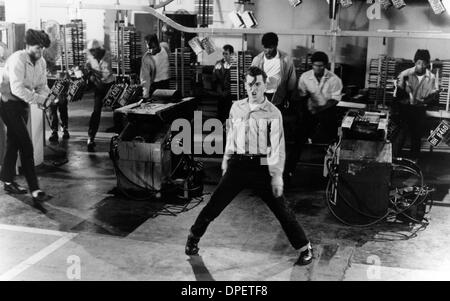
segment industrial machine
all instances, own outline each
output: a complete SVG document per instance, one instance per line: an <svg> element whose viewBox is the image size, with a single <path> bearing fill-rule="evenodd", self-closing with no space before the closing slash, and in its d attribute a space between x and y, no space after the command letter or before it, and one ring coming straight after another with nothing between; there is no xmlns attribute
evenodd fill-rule
<svg viewBox="0 0 450 301"><path fill-rule="evenodd" d="M116 110L114 114L122 114L127 120L127 124L120 135L112 139L110 155L115 167L117 179L117 188L127 196L146 195L151 196L165 193L172 189L177 189L173 177L178 171L178 167L189 168L194 171L199 164L189 158L186 162L186 158L176 158L171 151L171 123L180 117L191 121L196 104L194 97L181 99L179 92L168 90L156 90L150 102L142 102L134 103ZM182 189L193 191L195 187L185 181L176 185L189 186ZM188 178L193 179L192 175L185 174L185 180ZM188 160L191 165L181 164L182 160L185 164ZM146 196L142 199L150 199Z"/></svg>
<svg viewBox="0 0 450 301"><path fill-rule="evenodd" d="M349 110L343 119L340 131L340 139L338 143L330 147L326 159L325 171L329 178L326 195L330 210L337 219L346 224L354 226L367 226L390 219L421 223L425 220L425 206L429 200L428 195L432 190L425 186L422 174L419 167L412 161L405 159L392 157L392 146L388 138L389 111L373 111ZM399 183L392 181L399 176L416 178L417 185L411 187L395 186Z"/></svg>

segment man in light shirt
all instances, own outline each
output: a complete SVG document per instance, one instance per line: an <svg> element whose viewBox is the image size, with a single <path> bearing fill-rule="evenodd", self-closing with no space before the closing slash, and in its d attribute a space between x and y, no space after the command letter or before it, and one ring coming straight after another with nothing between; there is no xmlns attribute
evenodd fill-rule
<svg viewBox="0 0 450 301"><path fill-rule="evenodd" d="M88 135L89 137L87 143L88 151L94 151L96 145L95 140L100 124L104 98L105 98L109 90L115 82L115 78L113 73L111 56L110 52L104 49L99 41L94 39L88 42L87 49L87 57L86 68L90 74L89 79L94 85L94 108L89 123Z"/></svg>
<svg viewBox="0 0 450 301"><path fill-rule="evenodd" d="M427 105L431 104L437 101L439 97L439 90L438 83L434 74L429 70L430 58L430 54L428 50L424 49L418 49L415 54L414 59L415 66L401 72L398 77L397 90L397 103L399 110L398 122L399 127L393 136L393 156L399 156L404 145L407 136L410 135L411 143L411 158L415 160L419 159L421 144L421 138L424 133L424 124Z"/></svg>
<svg viewBox="0 0 450 301"><path fill-rule="evenodd" d="M274 105L281 109L290 105L289 103L292 95L295 90L297 81L294 65L292 60L288 54L278 49L279 38L274 32L270 32L263 35L262 40L264 51L255 57L252 62L252 66L260 67L268 76L266 96Z"/></svg>
<svg viewBox="0 0 450 301"><path fill-rule="evenodd" d="M46 104L46 100L51 90L47 87L46 63L42 56L43 54L43 49L50 45L50 40L46 32L29 29L26 33L26 49L15 52L7 59L3 73L0 89L1 96L0 107L0 115L7 128L7 135L6 152L3 163L0 177L4 184L4 188L6 192L14 194L23 194L28 193L26 189L20 186L14 181L16 169L17 156L19 151L21 161L22 169L35 205L39 205L43 202L48 200L50 197L40 190L35 168L33 144L29 133L27 129L27 125L30 108L30 104L37 104L45 107L51 104Z"/></svg>
<svg viewBox="0 0 450 301"><path fill-rule="evenodd" d="M143 98L149 98L156 89L169 89L169 81L170 77L169 72L169 46L165 43L160 43L155 33L147 36L145 38L148 50L142 59L140 75L141 84L143 88Z"/></svg>
<svg viewBox="0 0 450 301"><path fill-rule="evenodd" d="M311 246L302 228L296 219L294 214L287 205L283 195L283 173L285 157L285 146L281 112L265 98L266 83L267 77L263 70L253 66L247 71L245 83L248 98L234 103L230 112L225 153L222 164L223 176L218 186L212 195L210 200L200 213L190 231L185 248L186 255L197 255L199 250L198 243L209 225L220 214L239 192L246 188L252 188L269 207L281 224L292 246L299 251L299 257L296 264L305 265L311 263L313 256Z"/></svg>
<svg viewBox="0 0 450 301"><path fill-rule="evenodd" d="M218 116L220 121L224 123L229 115L232 104L231 83L230 85L231 77L231 58L234 53L234 48L228 44L223 46L223 58L216 63L214 68L212 81L215 87L216 92L218 97Z"/></svg>
<svg viewBox="0 0 450 301"><path fill-rule="evenodd" d="M298 88L302 102L306 105L305 115L302 122L305 128L305 138L310 138L313 143L330 143L337 138L338 121L337 114L337 105L341 98L341 94L343 86L341 79L335 74L327 69L328 62L329 62L327 54L319 51L314 53L311 58L312 64L312 70L303 73L299 79Z"/></svg>

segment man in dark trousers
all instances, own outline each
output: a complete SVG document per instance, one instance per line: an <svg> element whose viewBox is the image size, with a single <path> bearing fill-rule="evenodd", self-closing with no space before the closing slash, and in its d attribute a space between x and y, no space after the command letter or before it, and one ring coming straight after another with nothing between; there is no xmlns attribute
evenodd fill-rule
<svg viewBox="0 0 450 301"><path fill-rule="evenodd" d="M226 145L222 166L223 176L218 186L212 195L210 200L200 213L190 230L185 249L186 255L195 255L199 252L198 243L209 225L220 214L239 192L246 188L252 188L268 206L278 219L290 242L295 249L300 251L296 265L308 265L313 259L312 248L302 228L296 219L294 214L287 205L283 195L283 173L285 161L285 145L282 116L280 111L265 96L267 76L264 71L257 67L250 67L247 72L245 82L248 98L234 103L230 112Z"/></svg>
<svg viewBox="0 0 450 301"><path fill-rule="evenodd" d="M51 90L47 87L46 63L42 56L44 48L50 46L50 40L46 32L29 29L26 33L26 49L18 51L13 54L7 59L2 78L0 89L1 96L0 107L0 115L7 128L7 139L6 152L3 163L0 178L4 183L4 188L6 192L14 194L23 194L28 193L26 189L18 185L14 180L16 172L16 164L18 151L20 155L22 170L27 182L32 197L35 204L43 202L50 198L40 189L35 169L34 154L34 150L31 138L27 128L28 117L30 110L30 104L46 105L46 100Z"/></svg>
<svg viewBox="0 0 450 301"><path fill-rule="evenodd" d="M94 84L94 109L89 122L88 139L87 143L88 151L95 151L95 138L100 124L103 102L109 90L114 83L115 79L112 68L111 54L101 46L100 42L96 40L91 40L88 43L87 51L88 49L86 68L90 74L89 80Z"/></svg>

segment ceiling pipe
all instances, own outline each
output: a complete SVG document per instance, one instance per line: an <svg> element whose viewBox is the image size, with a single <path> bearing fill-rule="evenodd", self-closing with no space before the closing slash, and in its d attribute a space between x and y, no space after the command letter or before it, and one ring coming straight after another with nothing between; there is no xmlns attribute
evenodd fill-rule
<svg viewBox="0 0 450 301"><path fill-rule="evenodd" d="M154 8L146 6L128 5L121 4L111 5L83 4L81 1L80 9L120 10L126 10L144 12L152 15L168 25L179 31L188 33L201 34L221 34L232 35L255 34L260 35L270 31L277 32L278 35L296 35L310 36L312 35L319 36L356 37L392 38L435 39L441 39L450 40L450 33L424 32L405 31L403 32L386 30L382 32L372 31L348 31L336 30L338 31L324 30L296 29L282 30L258 28L244 28L240 29L218 28L196 28L183 26L164 15L160 13ZM68 4L41 3L41 7L68 7ZM170 0L163 3L168 4Z"/></svg>

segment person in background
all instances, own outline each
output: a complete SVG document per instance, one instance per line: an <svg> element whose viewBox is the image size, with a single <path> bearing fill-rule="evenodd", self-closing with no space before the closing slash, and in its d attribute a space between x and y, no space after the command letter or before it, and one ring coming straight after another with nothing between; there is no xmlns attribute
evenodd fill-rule
<svg viewBox="0 0 450 301"><path fill-rule="evenodd" d="M415 66L401 72L398 77L397 86L397 92L399 120L398 122L399 128L394 139L393 156L399 156L405 142L407 134L411 137L411 151L412 159L416 160L420 157L421 139L424 128L424 124L426 109L427 105L436 101L439 97L439 90L438 83L433 73L429 70L430 58L430 54L428 50L424 49L418 49L415 54L414 59Z"/></svg>
<svg viewBox="0 0 450 301"><path fill-rule="evenodd" d="M158 89L169 89L169 55L170 51L167 43L160 43L156 34L146 35L145 40L148 50L142 59L140 74L140 79L143 90L143 98L147 99L150 98L154 91Z"/></svg>
<svg viewBox="0 0 450 301"><path fill-rule="evenodd" d="M311 55L312 69L302 74L298 83L298 89L303 107L306 107L303 120L303 126L305 131L304 136L304 142L309 138L314 143L320 143L329 144L337 138L338 122L338 118L337 103L341 100L343 85L341 79L335 74L327 69L329 61L327 54L323 52L319 51Z"/></svg>
<svg viewBox="0 0 450 301"><path fill-rule="evenodd" d="M60 122L59 124L58 113L59 110L59 115L63 132L62 138L66 140L70 138L70 135L68 129L68 119L69 121L68 112L68 103L67 99L65 95L61 95L58 100L58 102L53 104L49 107L50 111L50 125L52 133L49 139L50 142L58 142L59 138L58 134Z"/></svg>
<svg viewBox="0 0 450 301"><path fill-rule="evenodd" d="M300 123L300 116L298 106L298 101L295 100L296 92L297 79L293 62L291 57L286 53L278 49L279 38L274 32L270 32L263 35L261 42L264 50L252 60L252 66L260 67L267 75L267 90L265 94L268 99L280 110L283 116L284 128L286 136L286 151L287 155L285 172L284 176L286 184L290 185L291 179L296 168L297 160L299 156L297 145L299 138L298 136Z"/></svg>
<svg viewBox="0 0 450 301"><path fill-rule="evenodd" d="M215 87L216 92L218 95L218 116L222 123L224 123L228 117L232 104L232 100L230 80L231 57L234 53L234 47L228 44L223 46L223 58L217 62L216 62L213 73L213 83Z"/></svg>
<svg viewBox="0 0 450 301"><path fill-rule="evenodd" d="M228 128L225 152L222 165L223 177L208 203L202 210L190 230L184 252L188 255L197 255L199 250L198 243L206 231L209 224L226 208L239 192L246 188L251 188L259 195L278 219L290 242L295 249L300 251L296 265L306 265L312 262L313 256L311 245L292 211L287 205L283 193L283 172L285 161L285 146L282 116L280 111L264 95L266 88L267 76L263 70L254 66L249 68L246 74L245 84L248 98L237 101L233 104L228 121Z"/></svg>
<svg viewBox="0 0 450 301"><path fill-rule="evenodd" d="M94 39L88 42L87 49L87 58L86 69L89 74L89 80L94 86L94 107L93 112L90 118L88 134L89 137L87 143L88 151L94 151L96 146L95 142L95 138L99 128L104 98L105 98L109 90L114 83L115 79L112 68L111 56L110 52L104 49L99 41Z"/></svg>
<svg viewBox="0 0 450 301"><path fill-rule="evenodd" d="M46 32L28 29L25 36L26 49L15 52L7 59L2 77L0 89L1 96L0 107L0 115L7 128L7 135L6 152L3 163L0 177L4 184L4 190L9 193L16 194L24 194L28 191L15 182L17 156L19 151L23 174L26 179L33 201L36 205L48 200L49 196L40 189L35 169L33 144L27 128L28 117L30 112L30 104L36 104L47 107L46 101L50 91L47 85L47 70L46 63L42 56L44 48L49 47L50 40Z"/></svg>

